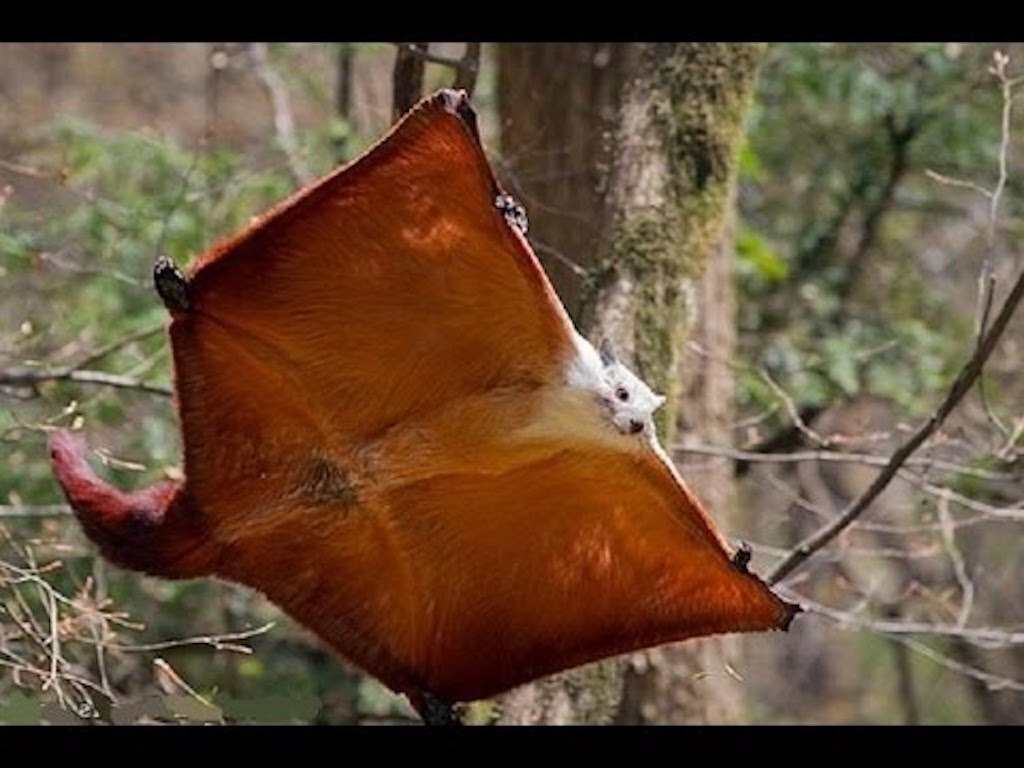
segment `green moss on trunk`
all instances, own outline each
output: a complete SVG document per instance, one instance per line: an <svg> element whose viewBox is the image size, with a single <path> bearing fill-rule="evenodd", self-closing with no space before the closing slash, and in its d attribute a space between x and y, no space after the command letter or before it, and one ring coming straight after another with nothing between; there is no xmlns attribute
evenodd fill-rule
<svg viewBox="0 0 1024 768"><path fill-rule="evenodd" d="M669 406L658 411L659 429L667 442L672 441L680 386L677 375L679 357L693 325L695 282L720 244L730 202L745 113L763 46L714 44L629 44L612 46L607 60L622 68L578 91L556 81L538 65L550 51L543 45L514 58L519 89L505 88L523 95L530 89L545 90L538 122L545 129L516 145L520 155L550 158L554 166L533 175L567 182L574 177L581 186L538 197L548 203L539 216L538 240L563 251L585 266L589 275L577 294L558 281L560 293L579 298L578 324L592 338L607 336L653 387L668 395ZM609 722L619 704L623 687L622 662L606 661L518 689L502 698L499 722ZM593 173L568 173L562 159L580 146L591 147L587 169L608 166L598 185ZM593 254L586 252L593 229L579 226L579 211L599 210L600 233ZM611 89L593 87L596 82L622 84L614 100L595 96ZM546 211L561 211L564 226L545 228ZM561 127L566 103L574 106L573 131ZM512 125L523 116L505 99L504 118ZM608 145L592 139L604 133L606 115L614 115ZM600 205L595 201L597 188L604 190ZM601 47L590 51L594 62Z"/></svg>
<svg viewBox="0 0 1024 768"><path fill-rule="evenodd" d="M602 295L627 281L631 287L633 322L633 356L639 373L657 390L668 395L667 407L658 413L660 431L669 442L673 436L679 392L676 369L694 310L692 282L720 244L754 79L764 47L756 44L660 44L647 46L639 64L640 73L631 87L645 91L622 108L641 111L622 120L623 129L632 132L618 141L637 145L641 151L619 156L618 162L632 166L612 170L606 216L611 225L585 296L591 312L600 312ZM643 190L613 189L617 179L625 188L631 184ZM648 161L651 167L639 172L634 165ZM641 152L646 147L651 153L646 159Z"/></svg>

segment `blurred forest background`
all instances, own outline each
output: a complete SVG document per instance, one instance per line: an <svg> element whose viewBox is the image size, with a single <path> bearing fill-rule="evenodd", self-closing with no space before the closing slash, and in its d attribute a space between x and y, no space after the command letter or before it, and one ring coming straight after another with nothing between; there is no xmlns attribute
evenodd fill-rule
<svg viewBox="0 0 1024 768"><path fill-rule="evenodd" d="M170 583L126 573L101 562L70 516L46 462L46 432L56 426L84 427L107 477L127 488L181 473L164 310L151 288L151 267L159 253L182 264L294 189L359 153L386 131L400 105L439 86L471 85L486 144L500 176L531 215L530 239L573 314L586 313L607 227L605 197L614 180L636 46L621 44L25 44L0 44L0 722L161 721L364 723L408 721L406 702L337 660L256 593L213 581ZM754 570L766 574L798 542L835 516L869 485L890 455L939 405L1021 268L1023 120L1012 110L1024 45L946 44L773 44L742 61L753 96L738 113L746 129L730 158L724 235L689 291L659 297L685 316L668 372L648 369L642 339L634 357L643 374L680 396L669 437L679 465L730 539L751 542ZM624 722L883 723L1024 723L1024 337L1024 319L1014 317L972 392L854 525L781 583L782 592L809 607L788 632L685 644L714 652L660 650L620 660L603 682L613 703L589 720ZM501 701L470 708L471 721L572 721L543 712L509 718Z"/></svg>

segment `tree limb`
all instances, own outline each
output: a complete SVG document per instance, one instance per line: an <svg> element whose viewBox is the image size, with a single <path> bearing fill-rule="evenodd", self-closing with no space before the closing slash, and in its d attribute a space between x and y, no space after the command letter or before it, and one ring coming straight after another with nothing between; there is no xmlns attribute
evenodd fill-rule
<svg viewBox="0 0 1024 768"><path fill-rule="evenodd" d="M428 43L397 43L396 57L392 73L392 122L396 121L420 100L422 94L425 61L432 56L427 49Z"/></svg>
<svg viewBox="0 0 1024 768"><path fill-rule="evenodd" d="M172 395L171 389L165 386L147 383L133 377L95 370L61 367L45 369L19 368L0 370L0 386L25 387L35 392L38 383L61 380L91 385L108 386L116 388L134 390L167 397Z"/></svg>
<svg viewBox="0 0 1024 768"><path fill-rule="evenodd" d="M456 74L453 84L454 89L463 89L471 97L475 88L478 73L481 48L481 42L471 42L466 44L466 50L463 56L455 66Z"/></svg>
<svg viewBox="0 0 1024 768"><path fill-rule="evenodd" d="M911 116L903 126L898 125L894 114L890 111L883 119L889 143L889 161L882 189L874 200L867 203L867 210L856 247L846 264L846 275L837 291L840 308L839 314L840 320L848 315L850 309L849 300L858 284L868 256L878 238L881 222L890 209L898 186L908 168L911 145L921 129L921 116Z"/></svg>
<svg viewBox="0 0 1024 768"><path fill-rule="evenodd" d="M889 461L868 489L848 505L839 516L801 542L775 567L766 580L770 586L777 583L803 564L815 553L831 541L856 520L863 512L883 491L910 457L939 427L972 387L1018 306L1024 293L1024 271L1022 271L1002 305L999 312L988 331L982 336L971 357L958 374L944 400L925 423L895 451Z"/></svg>
<svg viewBox="0 0 1024 768"><path fill-rule="evenodd" d="M407 57L452 68L456 71L452 88L466 90L467 95L471 97L475 88L479 69L482 43L476 42L468 42L463 56L459 58L449 57L431 53L427 47L428 43L396 43L400 58L403 54ZM418 95L405 108L411 107L419 97ZM396 71L400 60L396 59ZM421 84L419 90L423 89Z"/></svg>

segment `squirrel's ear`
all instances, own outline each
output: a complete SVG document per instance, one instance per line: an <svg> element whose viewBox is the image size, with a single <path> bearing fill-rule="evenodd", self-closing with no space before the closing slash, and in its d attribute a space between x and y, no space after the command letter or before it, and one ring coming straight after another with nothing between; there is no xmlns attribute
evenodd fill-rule
<svg viewBox="0 0 1024 768"><path fill-rule="evenodd" d="M618 362L618 358L610 341L606 338L601 341L599 349L600 358L604 366L607 367L611 366Z"/></svg>

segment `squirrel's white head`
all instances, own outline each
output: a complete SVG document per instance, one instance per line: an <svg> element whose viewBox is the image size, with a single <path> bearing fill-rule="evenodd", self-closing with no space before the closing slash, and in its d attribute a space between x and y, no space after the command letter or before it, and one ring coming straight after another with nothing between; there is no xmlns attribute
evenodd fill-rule
<svg viewBox="0 0 1024 768"><path fill-rule="evenodd" d="M613 422L617 429L624 434L638 434L642 432L654 436L653 412L665 403L665 397L654 393L646 383L619 361L609 342L605 340L601 345L599 353L602 369L602 373L598 387L598 394L611 413Z"/></svg>

